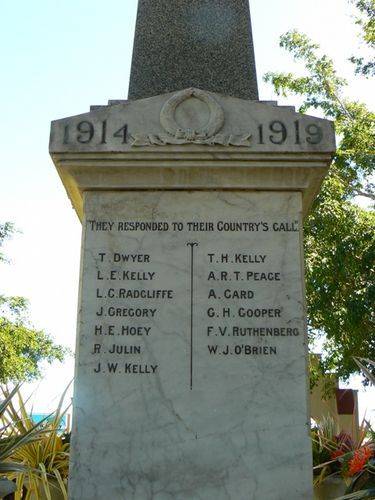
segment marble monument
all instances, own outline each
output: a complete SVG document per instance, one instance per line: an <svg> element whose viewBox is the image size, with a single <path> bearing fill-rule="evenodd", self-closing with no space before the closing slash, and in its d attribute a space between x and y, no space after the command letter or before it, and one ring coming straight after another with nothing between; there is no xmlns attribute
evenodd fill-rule
<svg viewBox="0 0 375 500"><path fill-rule="evenodd" d="M312 471L309 423L306 327L303 268L303 220L319 190L336 146L332 122L294 112L294 108L258 100L248 4L246 0L182 1L140 0L129 100L114 100L103 106L92 106L90 112L52 122L50 152L62 181L83 226L81 274L77 342L71 469L69 488L70 500L249 500L298 500L312 497ZM183 31L182 44L191 37L192 54L216 46L215 60L210 67L205 58L185 60L190 52L169 47L175 58L173 67L164 64L167 40L176 40ZM150 22L164 23L163 32L148 27ZM212 39L211 22L222 35ZM143 69L149 56L157 65Z"/></svg>

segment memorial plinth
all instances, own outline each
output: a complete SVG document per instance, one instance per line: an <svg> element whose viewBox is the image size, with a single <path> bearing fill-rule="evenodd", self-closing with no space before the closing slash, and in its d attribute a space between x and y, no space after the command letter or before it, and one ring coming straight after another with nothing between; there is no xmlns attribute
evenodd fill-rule
<svg viewBox="0 0 375 500"><path fill-rule="evenodd" d="M312 474L308 394L306 322L304 304L302 232L303 219L320 187L335 148L332 122L296 113L293 108L229 97L194 88L136 101L113 101L107 106L96 106L88 113L52 122L50 152L72 203L83 224L81 283L78 327L70 495L71 500L112 499L157 500L230 499L298 500L312 497Z"/></svg>

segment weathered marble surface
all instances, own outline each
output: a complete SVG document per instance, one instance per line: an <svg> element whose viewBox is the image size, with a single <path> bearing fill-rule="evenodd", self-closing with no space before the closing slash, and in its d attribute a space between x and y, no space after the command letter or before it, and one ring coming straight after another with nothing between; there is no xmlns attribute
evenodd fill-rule
<svg viewBox="0 0 375 500"><path fill-rule="evenodd" d="M145 192L109 193L86 193L79 325L78 329L74 424L70 500L214 500L298 500L312 497L311 454L308 430L306 355L301 257L301 193ZM219 221L258 223L264 229L268 223L269 230L224 232L216 231L118 231L118 224L125 221L172 222L212 222L216 228ZM296 337L233 337L231 328L235 325L245 327L284 327L299 329ZM104 298L120 288L135 290L172 290L172 298L164 300ZM156 309L154 316L134 319L104 316L111 307ZM238 307L280 310L280 318L247 319L238 317ZM193 299L193 389L190 388L191 308L191 249L189 243L200 243L194 248ZM227 347L232 353L241 345L277 350L277 354L223 354ZM149 261L123 264L114 262L114 253L150 256ZM247 281L247 272L280 273L280 281ZM253 299L223 299L225 289L254 291ZM141 354L107 354L114 344L141 347ZM125 363L151 368L157 366L154 374L128 374ZM143 335L132 337L119 335L123 326L141 327ZM235 263L235 254L249 255L259 263ZM135 272L135 280L112 280L124 271ZM209 273L228 272L227 279L208 281ZM207 345L218 345L222 354L210 355ZM108 373L108 363L118 363L117 373ZM93 221L114 223L99 230ZM215 307L215 318L207 317L208 307ZM273 223L289 231L274 231ZM211 288L216 291L217 297L208 299ZM223 307L230 309L229 317L223 317ZM95 326L102 326L101 334L95 335ZM95 354L95 344L101 345L101 352ZM221 262L221 255L227 255L229 262ZM222 336L217 326L228 329ZM215 327L208 337L207 326ZM144 327L152 329L146 336Z"/></svg>
<svg viewBox="0 0 375 500"><path fill-rule="evenodd" d="M51 126L50 153L76 152L117 153L131 152L138 153L150 151L150 147L172 145L176 151L178 146L190 145L201 146L206 153L214 152L231 153L234 147L241 153L332 153L335 149L335 138L333 125L331 121L297 113L292 107L277 106L273 103L266 103L235 98L196 89L187 89L183 91L169 93L135 101L127 101L109 105L96 107L90 112L53 121ZM208 125L218 109L222 111L223 119L221 123L213 132ZM206 134L208 139L220 138L219 142L203 142L199 137L200 132ZM165 130L165 114L174 125L172 131ZM195 132L198 137L185 137L189 132ZM217 146L223 146L223 150L218 150Z"/></svg>
<svg viewBox="0 0 375 500"><path fill-rule="evenodd" d="M139 0L129 92L129 99L138 99L152 96L193 86L224 94L247 99L258 99L257 79L248 0Z"/></svg>

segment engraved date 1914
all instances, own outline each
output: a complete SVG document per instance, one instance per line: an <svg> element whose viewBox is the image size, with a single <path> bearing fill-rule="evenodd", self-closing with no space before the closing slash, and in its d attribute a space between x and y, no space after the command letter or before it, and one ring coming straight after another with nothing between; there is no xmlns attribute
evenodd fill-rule
<svg viewBox="0 0 375 500"><path fill-rule="evenodd" d="M95 124L87 120L79 122L76 126L69 125L69 124L64 127L64 131L63 144L77 143L84 144L90 144L96 136L98 144L106 144L107 140L111 140L112 137L119 140L120 143L125 144L127 143L128 129L127 123L113 132L109 133L107 124L107 120L104 120Z"/></svg>

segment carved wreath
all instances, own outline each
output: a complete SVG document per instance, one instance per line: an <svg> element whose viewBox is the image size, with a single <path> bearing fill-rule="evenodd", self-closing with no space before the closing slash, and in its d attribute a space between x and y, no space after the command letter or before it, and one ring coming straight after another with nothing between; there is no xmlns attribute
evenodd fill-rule
<svg viewBox="0 0 375 500"><path fill-rule="evenodd" d="M136 134L132 137L133 141L132 146L165 145L179 145L193 143L211 145L216 144L220 145L251 146L251 134L241 136L218 134L224 124L225 119L223 110L213 97L207 93L198 89L191 88L181 91L170 98L164 105L161 111L160 118L160 123L168 134L147 134L149 135ZM203 127L195 129L181 128L177 123L175 117L175 113L178 106L183 102L191 97L194 97L203 102L208 106L210 118L207 124Z"/></svg>

